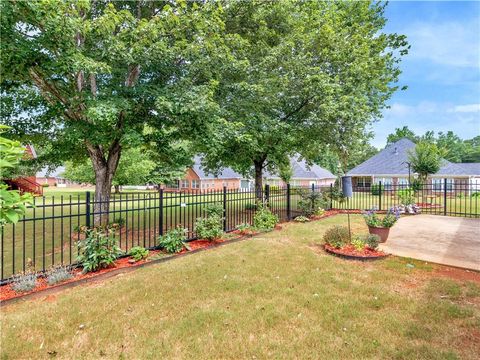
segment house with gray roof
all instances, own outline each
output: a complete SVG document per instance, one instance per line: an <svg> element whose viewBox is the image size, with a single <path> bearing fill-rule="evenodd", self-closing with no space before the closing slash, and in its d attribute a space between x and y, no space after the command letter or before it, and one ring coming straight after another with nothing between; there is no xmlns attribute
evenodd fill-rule
<svg viewBox="0 0 480 360"><path fill-rule="evenodd" d="M302 186L302 187L315 185L316 186L329 186L335 183L336 176L326 169L316 164L309 164L298 156L290 157L290 164L292 171L292 176L290 182L291 186ZM266 172L264 177L265 183L274 186L286 186L285 182L280 178L279 174Z"/></svg>
<svg viewBox="0 0 480 360"><path fill-rule="evenodd" d="M168 191L221 190L224 186L228 189L239 189L248 190L253 189L254 183L252 179L247 178L230 168L224 168L219 174L213 174L206 171L202 166L201 161L201 157L195 156L193 166L187 169L184 178L177 180L175 183L166 185L163 188ZM291 157L292 177L290 183L294 186L311 186L313 183L316 186L328 186L335 182L335 176L327 170L319 166L314 164L310 166L304 161L296 157ZM278 174L266 172L264 178L265 183L274 186L286 186Z"/></svg>
<svg viewBox="0 0 480 360"><path fill-rule="evenodd" d="M372 184L376 184L381 181L385 189L393 188L396 185L407 187L411 181L416 175L411 169L409 163L409 152L414 150L416 144L407 138L403 138L396 142L389 145L384 149L364 162L349 171L347 175L352 177L352 184L357 191L369 191ZM444 179L447 179L447 190L453 189L454 184L461 185L466 189L473 190L477 188L476 183L480 189L480 163L453 163L443 159L440 170L436 174L432 174L428 179L428 183L431 184L434 191L443 191L444 183Z"/></svg>

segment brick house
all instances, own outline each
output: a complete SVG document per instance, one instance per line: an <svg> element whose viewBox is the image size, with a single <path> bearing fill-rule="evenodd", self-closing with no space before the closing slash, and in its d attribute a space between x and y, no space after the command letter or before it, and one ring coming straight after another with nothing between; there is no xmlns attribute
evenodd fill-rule
<svg viewBox="0 0 480 360"><path fill-rule="evenodd" d="M415 149L415 143L408 139L404 138L390 145L364 162L349 171L347 175L352 177L352 183L355 191L370 191L372 185L381 182L386 191L403 186L408 187L410 182L416 175L409 169L408 158L409 152ZM447 179L447 191L452 192L456 189L456 191L467 193L480 190L480 163L453 163L443 159L440 170L435 174L429 176L427 181L431 188L431 192L440 192L444 191L445 179Z"/></svg>
<svg viewBox="0 0 480 360"><path fill-rule="evenodd" d="M290 157L290 163L292 171L292 176L290 182L291 186L297 186L306 187L314 185L317 187L324 186L329 186L335 183L336 177L329 171L315 164L309 165L298 157ZM265 176L265 183L274 186L278 186L282 187L287 184L282 180L278 174L271 174L267 172Z"/></svg>
<svg viewBox="0 0 480 360"><path fill-rule="evenodd" d="M253 180L244 177L232 169L228 168L223 169L217 176L208 173L201 167L201 157L195 157L194 165L186 171L185 177L174 182L176 183L162 186L166 191L185 191L208 190L220 190L224 187L231 189L252 190L254 186ZM292 157L291 162L293 175L290 183L294 186L311 186L313 183L316 186L328 186L335 182L335 177L331 172L316 165L309 166L306 162ZM277 174L273 174L266 172L264 179L266 184L273 186L284 186L286 185Z"/></svg>
<svg viewBox="0 0 480 360"><path fill-rule="evenodd" d="M65 168L61 166L51 170L47 168L43 168L38 172L36 174L36 182L42 185L48 184L48 186L66 187L77 184L64 178L63 175Z"/></svg>
<svg viewBox="0 0 480 360"><path fill-rule="evenodd" d="M205 171L201 165L201 157L195 157L193 166L187 169L185 175L182 179L177 180L172 184L163 185L160 187L166 190L164 191L185 191L210 190L221 190L224 186L228 189L250 189L250 181L230 168L226 168L216 176Z"/></svg>

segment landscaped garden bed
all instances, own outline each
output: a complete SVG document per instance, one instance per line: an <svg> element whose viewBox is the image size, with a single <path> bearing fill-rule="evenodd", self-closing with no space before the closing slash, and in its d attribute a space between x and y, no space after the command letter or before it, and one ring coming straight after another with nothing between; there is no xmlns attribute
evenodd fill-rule
<svg viewBox="0 0 480 360"><path fill-rule="evenodd" d="M359 251L352 245L350 244L338 249L326 243L324 246L326 252L333 254L349 259L368 260L380 259L390 256L382 251L372 249L366 246L363 250Z"/></svg>
<svg viewBox="0 0 480 360"><path fill-rule="evenodd" d="M117 258L109 266L90 272L84 272L81 266L66 270L72 275L69 279L52 285L48 285L46 274L37 274L35 287L31 291L18 292L13 289L13 283L4 285L0 287L0 301L3 302L8 300L15 299L54 288L66 286L68 284L84 282L102 276L107 273L116 272L126 268L140 267L148 263L154 263L160 260L172 259L180 255L230 242L252 237L267 231L272 231L268 227L273 226L273 230L277 231L282 229L282 225L277 223L278 219L274 222L268 223L268 221L272 221L268 214L257 220L257 225L260 229L248 224L241 224L234 230L228 233L219 232L222 238L203 239L199 239L186 242L184 237L177 238L179 250L172 253L170 253L164 249L157 249L149 250L147 256L137 261L133 260L132 256L125 256ZM320 214L309 216L308 221L320 220L343 213L348 212L345 210L326 210ZM86 234L82 232L82 242L87 238ZM222 221L221 217L214 220L218 222ZM351 213L360 213L355 210ZM208 231L203 235L208 236ZM185 231L181 229L182 235ZM177 227L177 236L179 231ZM265 224L265 216L267 219Z"/></svg>

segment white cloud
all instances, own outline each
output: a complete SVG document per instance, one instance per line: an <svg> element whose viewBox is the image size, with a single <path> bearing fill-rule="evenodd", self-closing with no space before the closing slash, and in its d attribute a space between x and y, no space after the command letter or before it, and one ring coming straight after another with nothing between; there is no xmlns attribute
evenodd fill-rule
<svg viewBox="0 0 480 360"><path fill-rule="evenodd" d="M448 65L458 67L473 67L478 68L480 65L480 53L479 49L480 37L479 18L467 22L417 23L402 30L406 34L411 47L408 58L427 59L438 64Z"/></svg>
<svg viewBox="0 0 480 360"><path fill-rule="evenodd" d="M480 134L480 118L478 114L480 111L480 104L464 104L460 105L449 103L422 101L416 104L410 105L399 102L392 104L391 108L384 111L384 118L373 125L375 136L372 144L377 147L381 147L385 146L387 135L394 132L395 128L400 128L407 126L418 135L422 135L427 131L443 132L452 131L462 138L468 139Z"/></svg>
<svg viewBox="0 0 480 360"><path fill-rule="evenodd" d="M479 104L475 104L459 105L453 107L452 112L459 113L471 113L480 112L480 102Z"/></svg>

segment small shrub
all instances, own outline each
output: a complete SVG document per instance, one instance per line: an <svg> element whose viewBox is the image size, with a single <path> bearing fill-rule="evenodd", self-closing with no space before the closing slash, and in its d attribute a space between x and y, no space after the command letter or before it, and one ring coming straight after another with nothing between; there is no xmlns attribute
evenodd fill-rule
<svg viewBox="0 0 480 360"><path fill-rule="evenodd" d="M221 238L223 234L223 218L216 215L212 215L206 218L197 218L195 224L195 230L198 238L207 240L212 241Z"/></svg>
<svg viewBox="0 0 480 360"><path fill-rule="evenodd" d="M49 285L53 285L71 279L73 276L67 267L63 266L58 266L60 267L55 267L51 269L47 272L46 277L47 282Z"/></svg>
<svg viewBox="0 0 480 360"><path fill-rule="evenodd" d="M79 242L80 254L76 260L83 266L83 273L95 271L109 267L114 264L114 262L123 252L118 245L118 242L113 231L109 230L106 234L105 231L95 229L88 229L85 231L86 239Z"/></svg>
<svg viewBox="0 0 480 360"><path fill-rule="evenodd" d="M381 239L379 238L381 237L375 234L366 234L364 238L364 242L370 249L375 250L377 249Z"/></svg>
<svg viewBox="0 0 480 360"><path fill-rule="evenodd" d="M351 243L357 251L361 251L364 250L366 243L365 245L364 239L360 236L356 236L352 239Z"/></svg>
<svg viewBox="0 0 480 360"><path fill-rule="evenodd" d="M471 195L472 198L475 198L480 197L480 192L476 191L477 192L473 192Z"/></svg>
<svg viewBox="0 0 480 360"><path fill-rule="evenodd" d="M119 218L115 218L112 222L109 223L109 227L116 228L121 228L125 225L126 221L124 218L120 217Z"/></svg>
<svg viewBox="0 0 480 360"><path fill-rule="evenodd" d="M321 207L318 207L315 212L314 215L319 216L321 216L325 214L325 209Z"/></svg>
<svg viewBox="0 0 480 360"><path fill-rule="evenodd" d="M197 218L195 224L195 230L198 238L202 239L206 239L212 241L221 238L223 234L223 214L224 212L222 204L210 204L204 209L206 217L201 218Z"/></svg>
<svg viewBox="0 0 480 360"><path fill-rule="evenodd" d="M158 246L164 250L169 253L176 253L181 251L185 247L186 235L187 229L182 228L178 226L177 228L170 230L163 236L159 236L158 241Z"/></svg>
<svg viewBox="0 0 480 360"><path fill-rule="evenodd" d="M254 233L254 229L253 226L247 223L243 223L241 224L236 226L236 230L242 234L250 234Z"/></svg>
<svg viewBox="0 0 480 360"><path fill-rule="evenodd" d="M16 293L28 292L32 290L36 287L37 279L37 274L32 272L16 275L13 277L13 281L11 287Z"/></svg>
<svg viewBox="0 0 480 360"><path fill-rule="evenodd" d="M149 251L143 247L139 246L135 246L130 249L129 254L133 259L136 263L137 262L148 257Z"/></svg>
<svg viewBox="0 0 480 360"><path fill-rule="evenodd" d="M410 205L415 203L415 201L414 190L410 188L406 188L406 189L399 190L397 193L397 196L399 200L400 204L405 205Z"/></svg>
<svg viewBox="0 0 480 360"><path fill-rule="evenodd" d="M380 185L376 184L372 184L370 188L371 194L374 195L380 195Z"/></svg>
<svg viewBox="0 0 480 360"><path fill-rule="evenodd" d="M301 192L301 199L298 203L298 206L303 215L308 217L314 214L319 208L323 208L327 205L327 201L321 192L307 191Z"/></svg>
<svg viewBox="0 0 480 360"><path fill-rule="evenodd" d="M247 203L245 206L245 210L255 210L257 209L257 205L253 203Z"/></svg>
<svg viewBox="0 0 480 360"><path fill-rule="evenodd" d="M343 226L336 225L336 226L331 227L324 233L323 239L325 243L336 248L340 248L349 243L350 237L349 231L347 227Z"/></svg>
<svg viewBox="0 0 480 360"><path fill-rule="evenodd" d="M207 217L210 216L217 216L223 219L224 212L223 205L218 203L213 203L215 204L208 204L204 209L205 212Z"/></svg>
<svg viewBox="0 0 480 360"><path fill-rule="evenodd" d="M257 206L257 210L254 216L253 222L255 228L261 231L269 231L274 229L279 220L278 216L272 213L268 207L264 205L259 203Z"/></svg>
<svg viewBox="0 0 480 360"><path fill-rule="evenodd" d="M308 222L311 220L307 217L303 216L297 216L294 220L294 221L303 223Z"/></svg>

